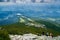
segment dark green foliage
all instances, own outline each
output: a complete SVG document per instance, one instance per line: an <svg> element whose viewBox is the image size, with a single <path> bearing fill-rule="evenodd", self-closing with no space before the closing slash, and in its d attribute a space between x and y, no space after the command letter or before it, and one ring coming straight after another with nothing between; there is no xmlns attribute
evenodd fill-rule
<svg viewBox="0 0 60 40"><path fill-rule="evenodd" d="M58 24L54 22L48 21L39 20L37 21L36 22L46 25L47 30L50 32L54 33L56 36L57 34L60 35L60 26L57 26Z"/></svg>
<svg viewBox="0 0 60 40"><path fill-rule="evenodd" d="M27 26L24 24L23 23L20 23L18 22L19 23L11 24L11 25L5 25L5 26L3 26L3 29L8 31L7 31L9 34L25 34L25 33L34 33L34 34L37 34L38 33L38 34L41 34L42 32L45 32L45 35L48 31L49 33L53 33L55 37L56 35L60 35L60 32L55 30L54 28L51 28L51 27L54 27L55 25L52 25L52 24L45 22L46 24L45 24L47 26L47 28L38 28L38 27L34 27L34 26ZM49 25L51 25L49 26ZM52 26L50 27L50 26Z"/></svg>
<svg viewBox="0 0 60 40"><path fill-rule="evenodd" d="M36 21L37 23L41 23L46 25L46 28L44 28L38 27L40 28L32 26L27 26L23 23L20 23L18 22L14 24L7 25L1 26L2 29L0 31L0 39L3 40L9 40L8 34L16 34L21 35L27 33L31 33L39 35L41 35L42 32L45 32L46 35L47 31L49 33L53 33L54 36L60 35L60 31L59 33L60 29L59 31L60 28L58 27L54 24L50 22L42 21Z"/></svg>
<svg viewBox="0 0 60 40"><path fill-rule="evenodd" d="M6 30L0 30L0 40L10 40L8 33Z"/></svg>

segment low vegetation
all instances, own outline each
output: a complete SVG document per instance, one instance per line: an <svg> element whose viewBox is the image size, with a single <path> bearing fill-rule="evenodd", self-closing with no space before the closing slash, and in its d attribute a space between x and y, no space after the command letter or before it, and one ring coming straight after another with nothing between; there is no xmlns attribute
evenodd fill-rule
<svg viewBox="0 0 60 40"><path fill-rule="evenodd" d="M46 28L41 28L41 27L27 26L24 23L19 23L18 21L17 23L14 24L4 25L3 26L0 26L0 40L11 40L9 39L9 34L18 34L18 35L22 35L27 33L33 33L33 34L41 35L42 32L45 32L45 34L48 32L48 33L53 33L54 36L57 36L60 35L60 33L59 30L57 30L57 27L55 25L48 22L45 22L46 21L42 22L42 21L39 21L40 23L42 23L46 25ZM56 27L56 30L55 27ZM37 21L38 22L38 21ZM58 29L59 29L59 28Z"/></svg>

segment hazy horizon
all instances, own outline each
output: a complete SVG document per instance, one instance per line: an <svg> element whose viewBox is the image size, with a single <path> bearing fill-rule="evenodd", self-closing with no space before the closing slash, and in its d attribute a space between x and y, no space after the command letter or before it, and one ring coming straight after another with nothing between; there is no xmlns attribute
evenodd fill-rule
<svg viewBox="0 0 60 40"><path fill-rule="evenodd" d="M21 2L19 3L23 2L24 4L24 2L31 3L49 3L60 2L60 0L0 0L0 2Z"/></svg>

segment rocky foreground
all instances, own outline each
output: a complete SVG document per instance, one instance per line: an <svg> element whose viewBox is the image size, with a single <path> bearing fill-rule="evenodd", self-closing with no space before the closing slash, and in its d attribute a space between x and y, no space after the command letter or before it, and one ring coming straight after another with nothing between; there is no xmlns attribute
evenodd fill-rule
<svg viewBox="0 0 60 40"><path fill-rule="evenodd" d="M34 34L28 33L30 34L18 35L9 35L10 39L13 40L60 40L60 36L55 37L47 36L44 35L40 36Z"/></svg>

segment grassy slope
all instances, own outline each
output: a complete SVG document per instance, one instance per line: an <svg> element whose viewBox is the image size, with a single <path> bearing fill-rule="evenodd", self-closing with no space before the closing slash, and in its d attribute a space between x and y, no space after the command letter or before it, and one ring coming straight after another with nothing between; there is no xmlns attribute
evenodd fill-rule
<svg viewBox="0 0 60 40"><path fill-rule="evenodd" d="M46 25L47 28L54 29L56 31L60 31L60 28L59 24L49 21L48 21L38 20L40 21L36 21L38 22ZM57 27L57 25L58 25L58 26Z"/></svg>
<svg viewBox="0 0 60 40"><path fill-rule="evenodd" d="M2 29L7 30L8 33L11 34L24 34L28 32L29 34L30 32L35 34L39 33L40 35L44 30L45 33L48 32L50 33L51 32L55 35L60 35L60 32L58 31L60 31L58 27L55 26L57 25L51 24L53 23L42 21L38 21L41 23L45 24L47 28L39 28L32 26L28 27L30 26L26 26L25 24L18 23L20 22L14 24L8 25L3 26Z"/></svg>
<svg viewBox="0 0 60 40"><path fill-rule="evenodd" d="M39 35L40 34L43 32L45 32L46 35L46 32L53 33L54 36L60 35L60 29L59 31L60 28L58 27L54 24L53 23L40 20L41 21L36 21L39 23L45 24L47 28L39 28L32 26L26 26L25 24L17 22L18 23L12 24L1 26L2 29L0 31L0 40L9 40L8 34L22 34L20 35L27 33L31 33Z"/></svg>

